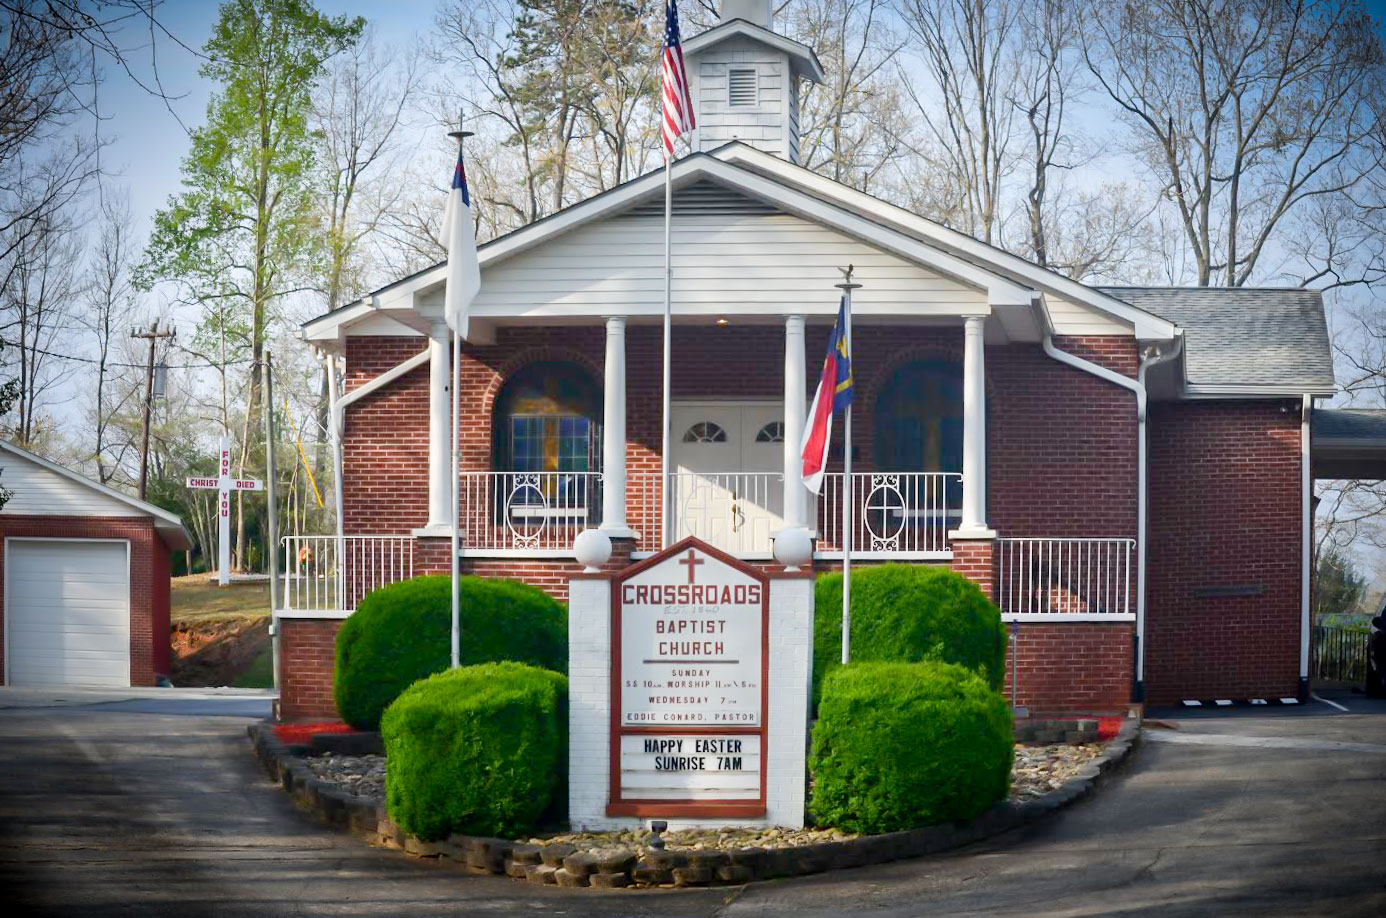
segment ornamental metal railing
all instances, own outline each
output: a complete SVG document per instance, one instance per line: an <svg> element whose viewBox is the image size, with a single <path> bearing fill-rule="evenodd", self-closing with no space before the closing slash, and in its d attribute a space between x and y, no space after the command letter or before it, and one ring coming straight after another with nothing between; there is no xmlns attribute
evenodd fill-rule
<svg viewBox="0 0 1386 918"><path fill-rule="evenodd" d="M995 541L996 597L1003 615L1013 620L1052 620L1075 619L1130 620L1135 618L1133 578L1136 540L1123 538L1000 538Z"/></svg>
<svg viewBox="0 0 1386 918"><path fill-rule="evenodd" d="M464 472L459 480L459 544L463 551L499 551L521 553L571 554L574 539L583 529L598 526L601 521L601 474L593 472Z"/></svg>
<svg viewBox="0 0 1386 918"><path fill-rule="evenodd" d="M371 591L415 576L414 539L409 536L351 536L313 535L309 536L289 536L282 539L285 563L279 600L280 611L305 613L320 612L350 612Z"/></svg>
<svg viewBox="0 0 1386 918"><path fill-rule="evenodd" d="M1366 630L1320 625L1315 625L1312 630L1313 648L1313 678L1355 684L1365 684L1366 678L1369 641L1369 634Z"/></svg>
<svg viewBox="0 0 1386 918"><path fill-rule="evenodd" d="M843 510L844 473L826 474L818 499L810 502L814 511L811 523L820 533L818 548L821 555L833 558L843 551L846 538L850 536L853 556L916 558L943 557L950 551L947 532L958 527L960 516L961 474L948 472L906 473L859 472L851 475L852 524L850 533L846 532Z"/></svg>

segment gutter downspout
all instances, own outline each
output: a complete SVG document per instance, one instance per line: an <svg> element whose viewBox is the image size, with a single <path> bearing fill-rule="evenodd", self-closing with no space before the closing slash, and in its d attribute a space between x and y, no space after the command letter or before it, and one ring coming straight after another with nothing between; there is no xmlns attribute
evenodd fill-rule
<svg viewBox="0 0 1386 918"><path fill-rule="evenodd" d="M337 362L334 354L326 353L326 363L333 458L336 552L340 571L344 552L343 461L343 407L338 396ZM344 577L337 576L337 605L340 610L344 604L345 592Z"/></svg>
<svg viewBox="0 0 1386 918"><path fill-rule="evenodd" d="M1045 354L1058 361L1098 377L1133 392L1136 396L1138 425L1137 442L1138 501L1137 514L1137 587L1136 642L1133 695L1133 701L1139 703L1144 701L1145 618L1147 587L1147 541L1148 519L1147 397L1146 378L1149 368L1174 359L1181 353L1183 344L1182 330L1177 330L1173 346L1162 352L1152 346L1141 356L1136 380L1060 349L1053 343L1054 332L1046 310L1040 309L1044 324L1043 349Z"/></svg>
<svg viewBox="0 0 1386 918"><path fill-rule="evenodd" d="M1307 703L1309 699L1311 620L1312 555L1313 517L1313 480L1311 464L1311 421L1313 406L1313 397L1305 393L1302 397L1301 439L1301 523L1302 527L1300 668L1298 696L1301 703Z"/></svg>

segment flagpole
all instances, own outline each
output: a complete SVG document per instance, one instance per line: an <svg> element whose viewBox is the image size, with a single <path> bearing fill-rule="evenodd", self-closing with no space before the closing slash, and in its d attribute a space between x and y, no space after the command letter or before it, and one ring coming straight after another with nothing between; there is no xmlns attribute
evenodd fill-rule
<svg viewBox="0 0 1386 918"><path fill-rule="evenodd" d="M451 468L450 495L451 499L450 568L451 623L450 660L452 669L460 667L460 644L461 640L459 579L460 575L460 539L459 535L460 473L458 444L460 432L460 382L461 330L457 327L452 329L452 389L450 402L451 420L450 464ZM459 130L448 135L457 140L460 163L464 139L474 133L460 129L462 120L459 116Z"/></svg>
<svg viewBox="0 0 1386 918"><path fill-rule="evenodd" d="M842 664L850 663L850 599L852 546L854 531L852 463L852 406L849 402L844 413L844 448L843 469L844 483L842 491L843 539L842 641ZM853 357L852 342L852 291L862 286L852 282L853 266L849 264L846 269L839 269L844 274L844 282L834 286L843 291L844 317L843 338L849 361Z"/></svg>
<svg viewBox="0 0 1386 918"><path fill-rule="evenodd" d="M664 301L662 336L662 404L661 480L660 488L661 502L661 548L667 548L671 541L670 498L671 400L671 224L672 202L671 167L673 154L666 150L664 176L665 201L664 218Z"/></svg>

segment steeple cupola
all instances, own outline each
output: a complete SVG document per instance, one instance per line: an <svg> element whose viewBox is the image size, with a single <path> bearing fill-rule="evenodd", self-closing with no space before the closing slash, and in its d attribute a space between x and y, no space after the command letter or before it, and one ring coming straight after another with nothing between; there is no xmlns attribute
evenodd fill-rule
<svg viewBox="0 0 1386 918"><path fill-rule="evenodd" d="M735 139L792 162L799 162L799 106L801 81L823 82L823 71L812 49L773 31L772 0L722 0L720 24L684 42L684 57L698 124L691 139L693 151L710 151Z"/></svg>

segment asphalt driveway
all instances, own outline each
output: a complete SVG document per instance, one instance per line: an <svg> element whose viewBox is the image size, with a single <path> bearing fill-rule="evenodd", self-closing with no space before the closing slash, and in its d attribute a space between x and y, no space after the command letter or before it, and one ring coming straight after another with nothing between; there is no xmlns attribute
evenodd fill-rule
<svg viewBox="0 0 1386 918"><path fill-rule="evenodd" d="M1179 718L1170 730L1152 730L1128 770L1097 793L1046 823L946 856L729 890L656 893L575 891L536 887L501 878L473 877L371 848L308 823L254 765L243 728L262 699L246 694L118 698L42 697L0 688L0 898L6 914L199 916L523 914L692 916L787 915L1128 915L1386 915L1386 704L1339 697L1347 713L1321 703L1301 711Z"/></svg>

